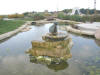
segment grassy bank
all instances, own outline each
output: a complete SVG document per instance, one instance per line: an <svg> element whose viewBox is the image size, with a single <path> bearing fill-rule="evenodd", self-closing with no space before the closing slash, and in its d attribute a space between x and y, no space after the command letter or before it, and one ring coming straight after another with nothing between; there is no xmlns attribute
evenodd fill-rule
<svg viewBox="0 0 100 75"><path fill-rule="evenodd" d="M8 21L0 20L0 34L2 34L13 30L16 29L25 23L25 21L19 20L10 20Z"/></svg>

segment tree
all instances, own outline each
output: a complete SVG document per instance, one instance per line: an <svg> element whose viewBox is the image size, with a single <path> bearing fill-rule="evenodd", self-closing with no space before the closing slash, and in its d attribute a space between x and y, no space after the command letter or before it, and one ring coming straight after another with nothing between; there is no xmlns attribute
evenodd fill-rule
<svg viewBox="0 0 100 75"><path fill-rule="evenodd" d="M81 10L80 8L80 12L83 14L87 14L87 9L82 8Z"/></svg>
<svg viewBox="0 0 100 75"><path fill-rule="evenodd" d="M26 16L28 15L28 12L26 12L22 14L24 14L24 16Z"/></svg>
<svg viewBox="0 0 100 75"><path fill-rule="evenodd" d="M63 11L64 13L68 13L72 12L72 9L64 9Z"/></svg>
<svg viewBox="0 0 100 75"><path fill-rule="evenodd" d="M61 19L65 19L66 18L63 12L59 12L61 13L58 13L58 18Z"/></svg>
<svg viewBox="0 0 100 75"><path fill-rule="evenodd" d="M40 20L45 18L44 15L40 13L37 13L33 16L34 20Z"/></svg>
<svg viewBox="0 0 100 75"><path fill-rule="evenodd" d="M79 15L78 10L76 10L75 13L75 15Z"/></svg>

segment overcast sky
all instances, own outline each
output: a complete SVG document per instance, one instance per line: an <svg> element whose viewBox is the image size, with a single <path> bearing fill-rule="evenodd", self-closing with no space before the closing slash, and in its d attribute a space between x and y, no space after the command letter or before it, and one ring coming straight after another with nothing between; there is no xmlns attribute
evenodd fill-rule
<svg viewBox="0 0 100 75"><path fill-rule="evenodd" d="M33 11L45 11L43 10L56 11L57 10L57 6L59 10L60 10L68 8L80 7L81 8L89 8L87 7L92 8L94 8L94 0L0 0L0 14L9 14L18 13L22 13L28 11L28 12ZM96 5L97 9L99 9L100 11L100 0L97 0L97 7Z"/></svg>

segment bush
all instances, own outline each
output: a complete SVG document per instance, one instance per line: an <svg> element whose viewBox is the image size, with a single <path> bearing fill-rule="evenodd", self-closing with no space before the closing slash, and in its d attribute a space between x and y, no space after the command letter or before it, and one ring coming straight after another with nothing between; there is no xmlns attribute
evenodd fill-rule
<svg viewBox="0 0 100 75"><path fill-rule="evenodd" d="M40 20L45 18L43 14L37 13L33 16L34 21L35 20Z"/></svg>
<svg viewBox="0 0 100 75"><path fill-rule="evenodd" d="M78 15L72 15L71 17L70 15L70 20L77 21L81 22L82 21L82 17Z"/></svg>
<svg viewBox="0 0 100 75"><path fill-rule="evenodd" d="M59 14L58 17L60 19L67 20L78 21L82 21L82 17L78 15L67 15Z"/></svg>
<svg viewBox="0 0 100 75"><path fill-rule="evenodd" d="M93 16L93 21L98 22L100 22L100 15L95 15L97 16Z"/></svg>
<svg viewBox="0 0 100 75"><path fill-rule="evenodd" d="M100 15L94 15L90 16L83 16L84 21L87 22L85 21L92 22L100 22Z"/></svg>
<svg viewBox="0 0 100 75"><path fill-rule="evenodd" d="M3 16L0 16L0 20L3 19Z"/></svg>
<svg viewBox="0 0 100 75"><path fill-rule="evenodd" d="M91 22L100 22L100 15L96 15L92 16L94 15L90 16L85 16L73 15L69 15L59 14L58 17L59 19L68 20L76 21L81 22L88 22L86 21Z"/></svg>
<svg viewBox="0 0 100 75"><path fill-rule="evenodd" d="M8 15L8 18L23 18L25 16L22 14L11 14L13 15Z"/></svg>
<svg viewBox="0 0 100 75"><path fill-rule="evenodd" d="M65 17L64 13L58 13L58 18L61 19L66 19L66 15Z"/></svg>

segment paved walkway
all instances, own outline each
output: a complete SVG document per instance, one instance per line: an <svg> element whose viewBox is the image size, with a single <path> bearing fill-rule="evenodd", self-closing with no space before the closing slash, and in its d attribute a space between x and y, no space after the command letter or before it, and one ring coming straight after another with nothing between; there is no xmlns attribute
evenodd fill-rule
<svg viewBox="0 0 100 75"><path fill-rule="evenodd" d="M77 25L79 29L84 30L91 31L95 31L100 28L100 22L96 22L92 23L85 23L79 24Z"/></svg>
<svg viewBox="0 0 100 75"><path fill-rule="evenodd" d="M85 35L94 36L95 32L91 31L80 30L78 29L73 28L70 26L63 26L59 29L64 30L78 34L83 35Z"/></svg>

